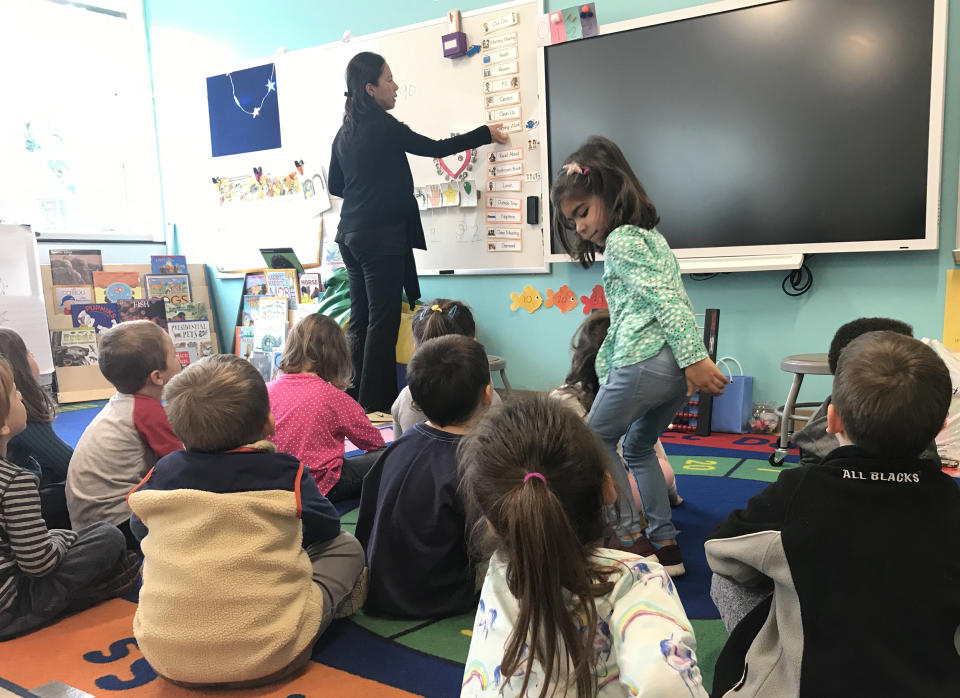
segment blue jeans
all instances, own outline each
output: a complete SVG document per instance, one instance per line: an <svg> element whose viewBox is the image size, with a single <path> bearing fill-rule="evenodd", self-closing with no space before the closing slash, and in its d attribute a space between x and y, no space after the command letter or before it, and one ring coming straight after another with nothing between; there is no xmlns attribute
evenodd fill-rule
<svg viewBox="0 0 960 698"><path fill-rule="evenodd" d="M672 522L667 488L654 448L659 436L687 400L684 371L678 365L669 345L665 345L657 355L636 364L612 369L606 385L601 386L586 421L600 438L608 455L611 472L616 481L618 492L616 531L622 538L631 538L642 532L640 515L633 501L628 476L617 452L618 441L623 437L623 460L636 479L648 525L647 534L652 541L674 539L677 532Z"/></svg>

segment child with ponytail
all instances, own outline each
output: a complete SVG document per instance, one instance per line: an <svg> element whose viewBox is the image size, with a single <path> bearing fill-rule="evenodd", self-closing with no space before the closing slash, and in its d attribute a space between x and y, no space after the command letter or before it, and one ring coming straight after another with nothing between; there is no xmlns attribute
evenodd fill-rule
<svg viewBox="0 0 960 698"><path fill-rule="evenodd" d="M619 486L618 515L615 522L620 547L637 552L656 547L656 556L673 576L685 571L672 520L666 486L654 446L678 409L695 389L713 395L722 393L727 380L708 355L698 331L692 306L683 286L678 262L663 236L655 229L660 216L618 146L608 139L594 136L566 159L551 189L554 228L567 252L589 268L600 251L604 253L603 283L612 323L594 363L600 386L587 420L602 441ZM621 466L616 449L622 438L623 459L635 478L644 504L647 542L639 513L630 496L626 470Z"/></svg>
<svg viewBox="0 0 960 698"><path fill-rule="evenodd" d="M695 652L695 637L671 579L659 562L622 551L599 547L605 526L604 507L617 499L602 445L583 421L545 396L519 400L488 412L462 440L459 453L462 487L471 510L480 517L477 530L484 534L494 551L483 586L460 696L575 696L579 698L634 695L662 698L705 696Z"/></svg>

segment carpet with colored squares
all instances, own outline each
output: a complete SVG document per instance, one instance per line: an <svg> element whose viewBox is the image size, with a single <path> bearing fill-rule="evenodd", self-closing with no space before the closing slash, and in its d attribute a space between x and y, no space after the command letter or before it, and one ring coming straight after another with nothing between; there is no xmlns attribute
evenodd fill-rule
<svg viewBox="0 0 960 698"><path fill-rule="evenodd" d="M458 695L473 624L473 614L433 621L402 621L359 614L334 623L316 645L308 671L281 685L245 691L196 691L175 687L157 676L138 650L131 631L136 598L134 594L69 617L29 635L0 644L0 698L7 695L40 696L121 695L125 697L216 695L276 696L286 698L305 696L394 696L417 695L446 698ZM714 663L727 635L708 594L710 576L703 550L704 537L734 508L742 506L781 472L767 463L775 438L770 436L718 434L706 438L688 434L665 434L663 441L675 470L683 505L673 512L688 573L675 581L698 638L698 654L706 686L711 686ZM61 411L54 425L60 436L73 445L103 403ZM356 520L356 501L341 505L343 528L353 531ZM793 467L796 456L790 456L785 467ZM392 436L389 427L384 427L384 438Z"/></svg>

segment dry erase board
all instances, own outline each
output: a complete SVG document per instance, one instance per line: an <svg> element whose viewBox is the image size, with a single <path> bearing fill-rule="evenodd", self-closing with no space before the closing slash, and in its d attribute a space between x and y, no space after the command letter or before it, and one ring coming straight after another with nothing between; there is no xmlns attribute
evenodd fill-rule
<svg viewBox="0 0 960 698"><path fill-rule="evenodd" d="M527 123L543 121L538 85L537 3L525 2L499 5L463 15L462 22L468 45L482 46L477 54L453 59L443 57L442 36L448 32L447 16L407 27L288 53L275 58L283 152L290 161L308 158L328 166L331 144L342 122L345 67L352 56L364 50L384 55L400 88L393 115L416 131L434 139L468 131L488 121L514 122L510 145L479 147L471 171L458 173L465 163L455 157L444 159L445 172L431 159L409 155L415 185L426 207L440 198L440 206L421 211L428 249L415 252L420 274L544 273L550 270L544 256L542 216L534 226L527 223L528 196L542 197L538 151L529 147L539 140L540 126L529 128ZM325 242L333 239L338 221L339 201L334 199L331 210L323 214ZM477 201L475 206L451 205L456 196ZM458 175L459 192L448 190L450 175ZM463 182L471 182L470 191L463 189Z"/></svg>
<svg viewBox="0 0 960 698"><path fill-rule="evenodd" d="M0 247L5 251L0 257L0 326L10 327L19 333L29 350L33 353L42 374L52 373L54 369L40 275L38 247L35 236L28 225L0 225Z"/></svg>

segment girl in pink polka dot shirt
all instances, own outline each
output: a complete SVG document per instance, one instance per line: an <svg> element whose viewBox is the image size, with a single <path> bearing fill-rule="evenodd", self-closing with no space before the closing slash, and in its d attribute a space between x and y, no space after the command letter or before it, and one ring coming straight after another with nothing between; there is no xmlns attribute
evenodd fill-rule
<svg viewBox="0 0 960 698"><path fill-rule="evenodd" d="M349 385L352 375L352 365L345 336L339 325L326 315L314 314L301 319L290 332L279 367L281 374L267 385L271 406L276 422L276 433L273 440L279 451L286 452L300 459L309 470L323 495L333 502L359 497L363 477L377 459L372 453L344 459L344 438L365 451L373 451L385 446L380 431L371 424L361 406L342 390Z"/></svg>

